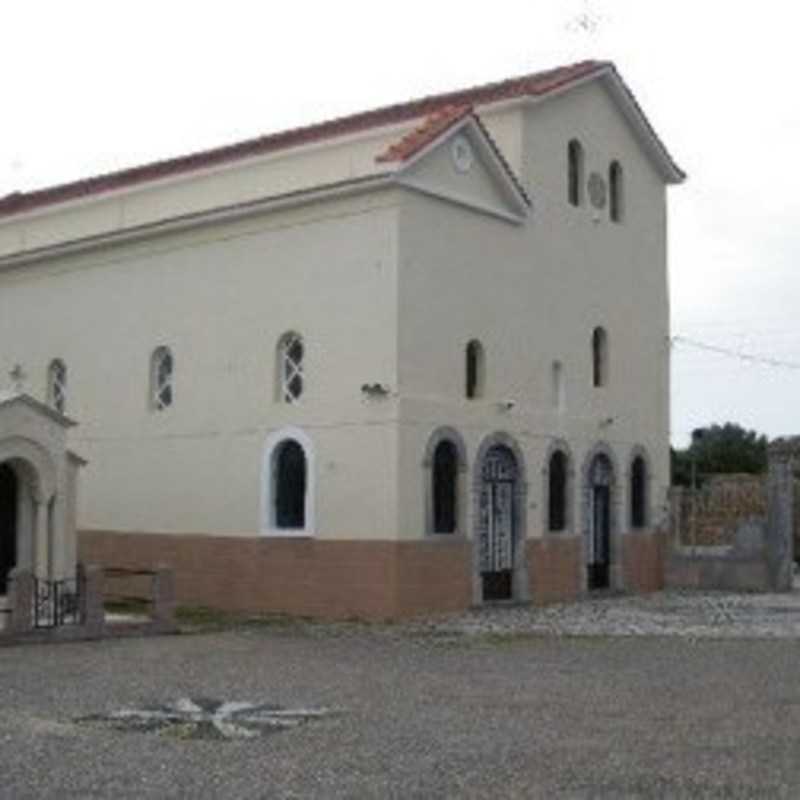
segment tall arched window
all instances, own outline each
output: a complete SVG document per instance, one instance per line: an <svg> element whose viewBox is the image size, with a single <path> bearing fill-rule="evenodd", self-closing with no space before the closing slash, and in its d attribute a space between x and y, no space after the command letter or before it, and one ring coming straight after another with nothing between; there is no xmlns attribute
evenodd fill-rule
<svg viewBox="0 0 800 800"><path fill-rule="evenodd" d="M302 337L296 333L290 332L280 338L278 349L279 383L280 390L279 395L279 401L291 404L298 402L304 390L304 345Z"/></svg>
<svg viewBox="0 0 800 800"><path fill-rule="evenodd" d="M483 347L478 340L472 340L467 344L466 351L466 384L465 391L467 399L472 399L482 397L484 393L485 383L485 359Z"/></svg>
<svg viewBox="0 0 800 800"><path fill-rule="evenodd" d="M550 458L548 469L548 530L553 531L562 531L566 528L567 512L567 456L560 450L556 450Z"/></svg>
<svg viewBox="0 0 800 800"><path fill-rule="evenodd" d="M67 369L65 363L60 359L54 359L50 364L48 368L47 383L47 396L48 402L54 409L63 414L66 408L67 390Z"/></svg>
<svg viewBox="0 0 800 800"><path fill-rule="evenodd" d="M570 204L574 206L581 206L582 198L582 191L584 164L583 148L578 140L574 139L568 143L568 199Z"/></svg>
<svg viewBox="0 0 800 800"><path fill-rule="evenodd" d="M150 368L150 405L153 410L161 411L171 406L174 400L174 360L170 349L165 346L160 346L152 352Z"/></svg>
<svg viewBox="0 0 800 800"><path fill-rule="evenodd" d="M457 526L457 493L458 471L458 453L454 444L447 440L443 440L437 446L434 453L432 469L433 527L433 533L455 533Z"/></svg>
<svg viewBox="0 0 800 800"><path fill-rule="evenodd" d="M593 330L592 339L593 386L598 387L605 386L608 378L608 338L605 329L601 327L598 327Z"/></svg>
<svg viewBox="0 0 800 800"><path fill-rule="evenodd" d="M645 461L642 456L636 456L632 462L630 475L631 523L632 528L644 528L647 524L647 470Z"/></svg>
<svg viewBox="0 0 800 800"><path fill-rule="evenodd" d="M306 460L304 450L298 442L290 439L279 445L274 460L274 469L275 527L281 529L303 529L305 525L306 483Z"/></svg>
<svg viewBox="0 0 800 800"><path fill-rule="evenodd" d="M609 167L609 201L610 217L613 222L621 222L623 213L623 203L624 199L623 188L623 173L621 165L618 161L612 161Z"/></svg>

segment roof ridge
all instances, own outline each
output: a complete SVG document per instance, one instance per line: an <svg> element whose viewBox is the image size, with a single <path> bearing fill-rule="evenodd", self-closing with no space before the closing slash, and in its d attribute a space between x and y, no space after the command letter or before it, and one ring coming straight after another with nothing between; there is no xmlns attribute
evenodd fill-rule
<svg viewBox="0 0 800 800"><path fill-rule="evenodd" d="M26 192L16 191L0 198L0 218L41 207L97 194L239 160L245 158L403 122L425 115L444 105L480 105L517 97L545 94L613 65L610 61L587 60L571 64L461 89L426 96L239 141L234 143L164 159Z"/></svg>

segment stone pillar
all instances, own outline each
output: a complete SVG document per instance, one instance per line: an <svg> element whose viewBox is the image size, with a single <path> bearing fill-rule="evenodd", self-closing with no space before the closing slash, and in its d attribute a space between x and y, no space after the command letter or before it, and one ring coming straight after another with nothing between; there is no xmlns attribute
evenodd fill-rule
<svg viewBox="0 0 800 800"><path fill-rule="evenodd" d="M91 565L86 566L79 564L77 570L77 578L80 588L81 615L82 623L85 627L87 636L94 638L100 638L104 635L105 623L105 618L103 586L104 576L102 567Z"/></svg>
<svg viewBox="0 0 800 800"><path fill-rule="evenodd" d="M35 504L34 547L34 573L38 579L49 579L49 554L48 550L49 528L49 505L46 500L36 497Z"/></svg>
<svg viewBox="0 0 800 800"><path fill-rule="evenodd" d="M18 484L19 490L17 517L17 566L27 570L33 570L34 558L35 510L33 495L28 480L19 480Z"/></svg>
<svg viewBox="0 0 800 800"><path fill-rule="evenodd" d="M12 634L24 633L33 629L34 620L33 620L35 596L35 579L32 571L24 569L18 567L12 570L9 576L8 599L11 611L10 620L10 630Z"/></svg>
<svg viewBox="0 0 800 800"><path fill-rule="evenodd" d="M793 580L793 489L792 458L797 442L793 440L779 440L769 446L768 457L768 521L765 540L769 588L773 591L791 591Z"/></svg>
<svg viewBox="0 0 800 800"><path fill-rule="evenodd" d="M153 621L157 627L166 630L175 630L175 618L176 600L174 570L164 565L157 565L152 581L152 613Z"/></svg>

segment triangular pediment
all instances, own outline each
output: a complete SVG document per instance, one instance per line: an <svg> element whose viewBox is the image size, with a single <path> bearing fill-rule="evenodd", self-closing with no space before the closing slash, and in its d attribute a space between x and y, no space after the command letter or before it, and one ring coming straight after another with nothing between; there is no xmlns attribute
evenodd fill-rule
<svg viewBox="0 0 800 800"><path fill-rule="evenodd" d="M468 108L453 108L431 117L386 152L379 160L392 163L395 169L395 181L404 186L475 211L518 223L523 222L530 212L530 202L524 190L497 146L476 115Z"/></svg>
<svg viewBox="0 0 800 800"><path fill-rule="evenodd" d="M39 425L60 429L64 429L77 425L75 421L33 397L23 392L0 392L0 432L8 428L10 423L17 424L22 420L27 420Z"/></svg>

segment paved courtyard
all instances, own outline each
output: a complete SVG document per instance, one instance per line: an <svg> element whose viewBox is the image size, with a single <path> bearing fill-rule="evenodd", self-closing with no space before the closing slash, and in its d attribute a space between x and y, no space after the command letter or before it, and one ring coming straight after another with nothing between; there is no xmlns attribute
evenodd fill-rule
<svg viewBox="0 0 800 800"><path fill-rule="evenodd" d="M664 594L646 598L609 598L549 609L506 608L396 626L259 624L159 638L0 648L0 798L442 798L797 797L800 791L800 643L796 626L797 597Z"/></svg>

